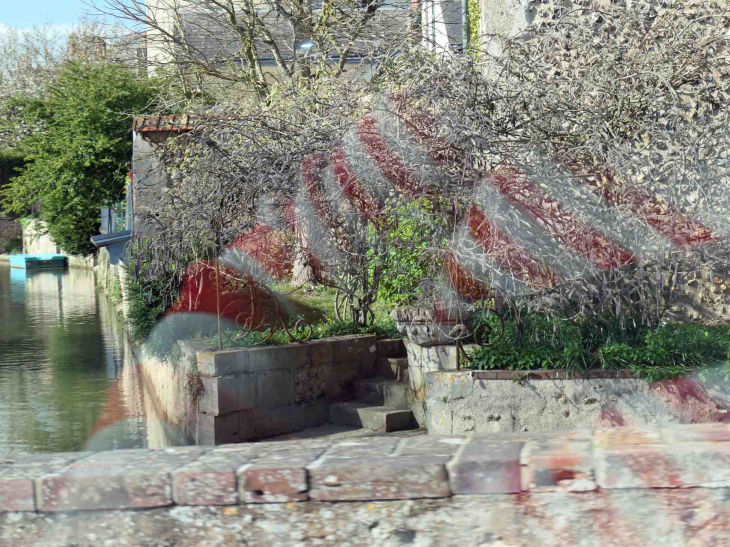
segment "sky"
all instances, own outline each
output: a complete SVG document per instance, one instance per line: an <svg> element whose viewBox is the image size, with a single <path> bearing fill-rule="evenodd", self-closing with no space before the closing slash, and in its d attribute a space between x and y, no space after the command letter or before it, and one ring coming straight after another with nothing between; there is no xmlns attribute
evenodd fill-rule
<svg viewBox="0 0 730 547"><path fill-rule="evenodd" d="M68 26L78 23L90 10L83 0L0 0L0 25L19 27L29 27L33 25L40 25L48 23L61 26ZM86 0L86 4L91 3Z"/></svg>

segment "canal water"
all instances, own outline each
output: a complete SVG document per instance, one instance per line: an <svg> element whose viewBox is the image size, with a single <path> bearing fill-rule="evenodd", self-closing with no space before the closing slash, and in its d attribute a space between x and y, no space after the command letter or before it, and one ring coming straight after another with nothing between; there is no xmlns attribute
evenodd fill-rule
<svg viewBox="0 0 730 547"><path fill-rule="evenodd" d="M146 447L150 445L148 433L149 418L139 371L125 337L124 330L112 306L104 294L97 291L93 271L86 269L45 270L35 272L12 268L0 261L0 454L11 454Z"/></svg>

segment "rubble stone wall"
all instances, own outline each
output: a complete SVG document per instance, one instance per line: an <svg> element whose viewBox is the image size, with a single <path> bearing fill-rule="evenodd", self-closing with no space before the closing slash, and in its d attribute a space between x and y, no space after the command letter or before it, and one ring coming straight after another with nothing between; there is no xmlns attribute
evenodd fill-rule
<svg viewBox="0 0 730 547"><path fill-rule="evenodd" d="M7 217L0 216L0 254L5 252L7 244L12 240L18 238L22 238L22 228L20 223L18 220Z"/></svg>
<svg viewBox="0 0 730 547"><path fill-rule="evenodd" d="M694 376L651 383L633 378L629 370L599 370L570 376L564 371L536 371L531 373L511 371L445 371L428 373L426 383L426 426L430 434L445 434L517 432L543 432L585 428L592 429L606 427L703 423L724 423L730 421L730 385L706 382Z"/></svg>

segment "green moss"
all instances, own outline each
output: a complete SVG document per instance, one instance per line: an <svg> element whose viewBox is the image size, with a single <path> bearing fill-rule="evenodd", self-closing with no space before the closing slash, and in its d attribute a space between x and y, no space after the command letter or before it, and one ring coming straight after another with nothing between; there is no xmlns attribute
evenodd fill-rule
<svg viewBox="0 0 730 547"><path fill-rule="evenodd" d="M19 236L11 239L6 243L4 251L7 254L14 254L18 253L22 251L22 240Z"/></svg>

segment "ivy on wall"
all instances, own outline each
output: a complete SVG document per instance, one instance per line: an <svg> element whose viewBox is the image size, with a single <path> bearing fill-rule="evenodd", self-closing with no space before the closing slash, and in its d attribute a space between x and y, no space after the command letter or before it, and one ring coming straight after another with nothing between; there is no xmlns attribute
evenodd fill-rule
<svg viewBox="0 0 730 547"><path fill-rule="evenodd" d="M481 4L480 0L467 0L467 7L468 11L467 15L468 19L468 39L469 53L477 63L480 59L480 31L481 9Z"/></svg>

